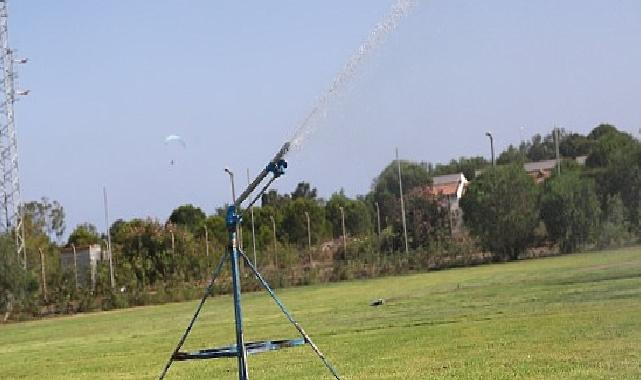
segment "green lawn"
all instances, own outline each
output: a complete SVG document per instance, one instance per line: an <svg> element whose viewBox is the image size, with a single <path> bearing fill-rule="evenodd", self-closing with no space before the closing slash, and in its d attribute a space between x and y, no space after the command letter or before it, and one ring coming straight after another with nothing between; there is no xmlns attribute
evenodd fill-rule
<svg viewBox="0 0 641 380"><path fill-rule="evenodd" d="M279 292L286 304L346 379L641 379L641 248L601 252L371 280L288 289ZM0 379L66 379L77 378L110 379L137 379L157 377L195 308L195 301L0 326ZM331 379L329 375L307 346L250 356L250 379ZM227 345L233 341L233 318L230 296L211 298L185 347L192 349ZM265 293L244 294L245 319L248 339L294 338L296 333ZM175 363L167 379L237 379L234 359ZM386 298L388 303L378 309L367 305L374 298Z"/></svg>

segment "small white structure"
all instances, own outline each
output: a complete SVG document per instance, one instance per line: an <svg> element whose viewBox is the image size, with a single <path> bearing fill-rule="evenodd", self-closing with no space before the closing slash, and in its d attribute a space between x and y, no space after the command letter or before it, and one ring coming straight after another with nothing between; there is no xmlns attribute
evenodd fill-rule
<svg viewBox="0 0 641 380"><path fill-rule="evenodd" d="M102 251L100 244L89 245L74 247L74 246L63 248L60 255L61 265L63 269L69 269L75 273L77 286L86 286L90 283L92 291L95 288L97 275L97 266L99 261L109 260L109 254L108 250Z"/></svg>

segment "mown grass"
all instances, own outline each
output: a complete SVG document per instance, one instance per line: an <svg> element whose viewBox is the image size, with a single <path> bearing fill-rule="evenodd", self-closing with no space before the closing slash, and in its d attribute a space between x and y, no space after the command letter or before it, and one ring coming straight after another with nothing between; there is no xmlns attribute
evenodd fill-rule
<svg viewBox="0 0 641 380"><path fill-rule="evenodd" d="M641 248L614 251L597 252L544 259L362 281L287 289L279 292L285 302L346 379L641 379ZM109 379L149 379L157 377L194 310L195 302L181 303L83 315L0 326L0 379L67 379L78 378ZM316 379L331 378L307 346L250 356L250 379ZM186 346L192 349L226 345L233 341L233 317L230 297L224 296L210 299ZM265 293L244 294L245 319L248 339L294 338L296 333ZM237 379L234 359L175 363L168 379ZM386 298L386 305L372 308L367 304L374 298Z"/></svg>

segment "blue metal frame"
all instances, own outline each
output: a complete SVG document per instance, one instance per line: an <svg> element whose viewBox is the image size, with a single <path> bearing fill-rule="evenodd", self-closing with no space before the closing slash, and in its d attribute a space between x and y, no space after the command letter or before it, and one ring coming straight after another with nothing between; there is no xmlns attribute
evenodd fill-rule
<svg viewBox="0 0 641 380"><path fill-rule="evenodd" d="M341 380L336 370L325 357L307 334L290 313L243 251L238 248L237 239L237 232L242 219L237 210L240 206L262 182L270 172L272 177L250 204L254 204L275 179L283 175L288 164L283 158L289 149L289 143L286 143L274 158L241 195L234 204L228 207L226 217L229 241L228 250L231 262L231 270L235 319L236 345L211 349L205 349L194 352L184 352L180 351L197 318L206 300L213 292L214 283L221 271L226 259L226 253L222 258L215 270L209 285L194 314L186 330L183 334L159 378L163 380L173 362L178 361L220 358L237 358L239 380L249 380L247 355L276 350L283 348L309 344L313 350L336 379ZM241 297L241 286L239 264L241 257L251 270L256 278L270 295L287 318L297 329L303 338L287 340L273 340L245 343L244 338Z"/></svg>

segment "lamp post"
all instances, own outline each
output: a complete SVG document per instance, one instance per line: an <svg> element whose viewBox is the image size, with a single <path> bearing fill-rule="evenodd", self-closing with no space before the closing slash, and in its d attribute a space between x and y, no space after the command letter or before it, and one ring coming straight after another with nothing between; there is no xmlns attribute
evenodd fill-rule
<svg viewBox="0 0 641 380"><path fill-rule="evenodd" d="M344 255L346 259L347 257L347 248L346 233L345 220L344 207L340 205L339 209L341 214L341 220L343 236Z"/></svg>
<svg viewBox="0 0 641 380"><path fill-rule="evenodd" d="M311 236L311 224L309 212L305 211L304 213L306 217L307 222L308 242L309 255L310 265L311 267L312 261L312 255Z"/></svg>
<svg viewBox="0 0 641 380"><path fill-rule="evenodd" d="M276 268L278 268L278 263L276 251L277 251L276 229L276 227L275 220L273 216L274 215L270 215L270 219L272 224L273 230L273 257Z"/></svg>
<svg viewBox="0 0 641 380"><path fill-rule="evenodd" d="M398 169L399 190L401 209L402 223L404 236L405 248L405 253L409 255L408 237L407 232L406 217L405 210L403 193L402 180L401 165L399 157L398 148L396 148L396 158Z"/></svg>
<svg viewBox="0 0 641 380"><path fill-rule="evenodd" d="M492 166L495 166L495 158L493 141L493 137L492 133L488 131L484 134L489 138L490 142L491 150L491 160Z"/></svg>

